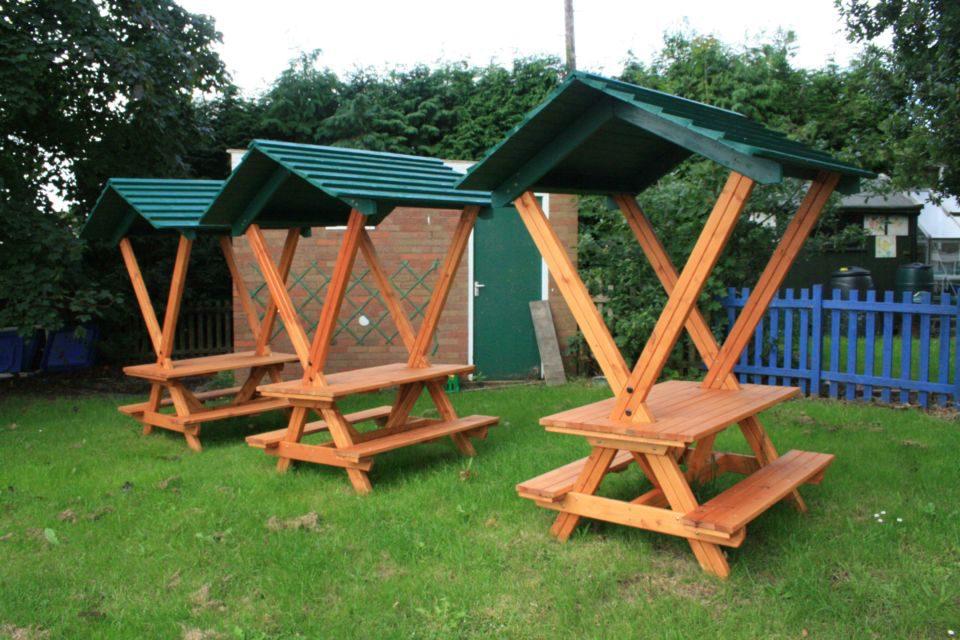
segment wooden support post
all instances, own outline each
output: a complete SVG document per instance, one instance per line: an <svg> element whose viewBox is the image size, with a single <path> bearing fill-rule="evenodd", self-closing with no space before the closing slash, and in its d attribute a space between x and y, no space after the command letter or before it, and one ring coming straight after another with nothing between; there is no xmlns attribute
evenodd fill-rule
<svg viewBox="0 0 960 640"><path fill-rule="evenodd" d="M676 270L662 244L657 237L649 221L632 196L624 194L614 197L639 243L668 295L672 293L678 278ZM709 368L716 360L720 351L720 346L699 310L694 307L687 321L687 329L699 353ZM777 459L778 455L773 445L767 437L758 417L752 415L739 422L741 431L753 450L761 465L769 464ZM723 379L722 388L734 390L741 388L732 371ZM791 492L791 499L799 510L805 510L805 504L798 490ZM697 450L704 456L710 452L706 447L702 450L698 444ZM694 457L699 460L699 453Z"/></svg>
<svg viewBox="0 0 960 640"><path fill-rule="evenodd" d="M685 478L676 461L672 455L660 455L644 454L672 510L681 516L694 510L699 506ZM723 552L718 545L697 540L689 539L689 543L700 565L706 572L725 578L729 576L730 569Z"/></svg>
<svg viewBox="0 0 960 640"><path fill-rule="evenodd" d="M402 385L398 389L388 419L384 426L385 429L396 429L403 425L407 420L411 412L421 393L423 387L422 383L416 382Z"/></svg>
<svg viewBox="0 0 960 640"><path fill-rule="evenodd" d="M436 380L426 381L425 384L433 402L437 408L442 420L446 422L451 422L457 420L458 416L441 382ZM462 455L470 457L475 456L476 452L468 437L463 433L453 433L451 437L455 445Z"/></svg>
<svg viewBox="0 0 960 640"><path fill-rule="evenodd" d="M426 355L437 327L464 252L479 212L479 206L468 206L462 212L441 269L422 323L417 334L407 362L409 367L427 367Z"/></svg>
<svg viewBox="0 0 960 640"><path fill-rule="evenodd" d="M131 282L137 300L146 326L148 335L158 360L161 358L161 347L162 331L159 324L130 241L125 237L120 240L119 245Z"/></svg>
<svg viewBox="0 0 960 640"><path fill-rule="evenodd" d="M333 276L328 286L326 295L310 352L310 364L304 373L304 382L322 382L322 374L329 352L330 344L336 331L337 321L357 253L366 218L364 214L355 209L350 214L346 232L336 262Z"/></svg>
<svg viewBox="0 0 960 640"><path fill-rule="evenodd" d="M287 432L282 442L295 443L299 443L302 437L308 413L308 408L301 406L294 406L289 417ZM291 462L290 458L280 456L277 462L277 472L282 473L287 471Z"/></svg>
<svg viewBox="0 0 960 640"><path fill-rule="evenodd" d="M613 198L621 210L624 216L668 296L672 294L679 276L665 248L656 235L650 222L637 203L633 196L621 193ZM686 328L698 352L709 368L719 353L719 346L708 324L699 309L694 306L686 324ZM737 389L741 387L734 376L730 375L724 381L724 388Z"/></svg>
<svg viewBox="0 0 960 640"><path fill-rule="evenodd" d="M168 367L172 366L171 360L177 323L179 315L192 245L192 241L182 234L179 240L170 287L161 336L159 361L162 366Z"/></svg>
<svg viewBox="0 0 960 640"><path fill-rule="evenodd" d="M798 254L839 180L839 173L821 172L812 183L803 201L762 274L721 349L715 362L708 371L703 382L704 388L718 388L733 369L743 349L752 338L754 331Z"/></svg>
<svg viewBox="0 0 960 640"><path fill-rule="evenodd" d="M572 491L578 493L593 494L599 486L607 472L617 452L615 448L593 447L590 455L586 461L582 470L575 483ZM558 515L549 532L561 541L567 540L577 525L581 516L566 511Z"/></svg>
<svg viewBox="0 0 960 640"><path fill-rule="evenodd" d="M625 362L591 297L555 232L549 223L535 196L529 192L524 192L514 203L524 223L546 264L571 312L598 362L614 394L620 394L625 386L629 373Z"/></svg>
<svg viewBox="0 0 960 640"><path fill-rule="evenodd" d="M278 271L271 257L261 230L258 225L249 225L246 234L271 295L272 300L276 305L301 365L305 369L309 366L310 344L285 285L284 279ZM261 323L261 333L266 329L265 323Z"/></svg>
<svg viewBox="0 0 960 640"><path fill-rule="evenodd" d="M322 408L322 415L329 429L332 438L337 448L346 448L355 444L351 435L352 428L336 407ZM372 492L372 486L366 472L355 468L347 468L347 474L354 489L361 494L366 494Z"/></svg>
<svg viewBox="0 0 960 640"><path fill-rule="evenodd" d="M234 288L252 335L255 339L259 338L261 327L253 301L244 283L242 275L238 267L230 236L224 235L219 237L219 241L222 252L233 282ZM264 355L259 350L257 355Z"/></svg>
<svg viewBox="0 0 960 640"><path fill-rule="evenodd" d="M277 302L271 295L261 323L260 331L256 335L256 355L262 355L269 353L269 345L278 310ZM295 228L288 231L283 247L277 269L278 274L286 292L286 283L293 261L300 236L299 229ZM284 320L285 327L288 324Z"/></svg>
<svg viewBox="0 0 960 640"><path fill-rule="evenodd" d="M384 270L369 234L364 228L360 241L360 249L368 266L373 274L378 286L382 300L393 320L408 353L413 351L416 339L414 331L397 297L392 283Z"/></svg>
<svg viewBox="0 0 960 640"><path fill-rule="evenodd" d="M732 172L674 288L626 384L627 393L619 394L611 415L612 420L631 420L637 422L652 422L654 418L645 406L645 400L660 374L696 303L709 275L727 242L755 183L748 177Z"/></svg>

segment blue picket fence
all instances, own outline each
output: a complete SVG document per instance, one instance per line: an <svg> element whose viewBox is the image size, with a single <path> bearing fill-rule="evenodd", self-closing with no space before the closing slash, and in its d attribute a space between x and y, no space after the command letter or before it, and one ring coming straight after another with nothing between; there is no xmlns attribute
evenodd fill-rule
<svg viewBox="0 0 960 640"><path fill-rule="evenodd" d="M744 383L799 386L806 395L890 403L915 404L922 406L954 404L960 406L960 361L957 357L956 346L960 331L960 298L942 294L935 302L929 293L896 295L892 292L883 292L881 301L876 291L852 292L846 297L837 289L825 298L822 285L811 289L779 291L734 370ZM751 291L731 289L721 302L726 309L730 327Z"/></svg>

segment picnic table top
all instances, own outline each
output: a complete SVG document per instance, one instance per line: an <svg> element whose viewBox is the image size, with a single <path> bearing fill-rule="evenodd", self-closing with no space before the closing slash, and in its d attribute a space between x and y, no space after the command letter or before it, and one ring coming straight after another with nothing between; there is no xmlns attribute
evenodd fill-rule
<svg viewBox="0 0 960 640"><path fill-rule="evenodd" d="M299 379L285 382L262 385L257 388L260 394L267 396L326 402L359 393L374 391L403 384L441 379L454 375L473 372L475 366L463 364L442 364L434 363L425 367L409 367L403 362L358 369L325 375L326 385L314 386Z"/></svg>
<svg viewBox="0 0 960 640"><path fill-rule="evenodd" d="M296 362L299 358L294 354L273 352L265 355L258 355L253 351L239 352L177 360L173 361L171 367L164 367L157 363L127 366L123 369L125 374L132 376L158 381L162 381L195 376L208 375L225 371L231 371L248 368Z"/></svg>
<svg viewBox="0 0 960 640"><path fill-rule="evenodd" d="M799 394L799 388L748 384L737 390L702 388L699 382L674 380L656 384L648 395L647 406L657 421L650 423L615 421L610 418L616 398L611 398L544 417L540 422L549 431L590 436L611 436L649 440L677 445L691 443Z"/></svg>

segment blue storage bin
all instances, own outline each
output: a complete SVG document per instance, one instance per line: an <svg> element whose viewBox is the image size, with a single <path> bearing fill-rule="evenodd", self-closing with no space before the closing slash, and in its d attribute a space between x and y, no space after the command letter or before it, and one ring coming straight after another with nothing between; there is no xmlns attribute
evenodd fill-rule
<svg viewBox="0 0 960 640"><path fill-rule="evenodd" d="M48 334L41 365L41 369L54 371L87 368L93 365L95 353L95 343L100 334L97 325L85 325L85 335L81 338L75 337L75 328L70 328L53 331Z"/></svg>
<svg viewBox="0 0 960 640"><path fill-rule="evenodd" d="M25 338L20 335L16 329L1 329L0 334L0 373L6 373L13 374L33 370L41 335L39 331L35 331L32 336Z"/></svg>

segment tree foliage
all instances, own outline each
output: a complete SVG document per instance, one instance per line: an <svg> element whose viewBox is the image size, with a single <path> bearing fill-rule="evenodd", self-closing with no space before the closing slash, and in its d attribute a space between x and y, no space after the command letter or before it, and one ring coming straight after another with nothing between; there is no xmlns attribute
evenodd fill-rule
<svg viewBox="0 0 960 640"><path fill-rule="evenodd" d="M907 186L930 185L944 194L960 195L960 4L953 0L837 0L837 4L845 18L850 37L856 41L873 42L885 35L892 35L892 51L872 47L868 54L881 64L888 84L896 87L901 107L896 114L901 120L899 127L907 134L893 138L894 158L894 179Z"/></svg>
<svg viewBox="0 0 960 640"><path fill-rule="evenodd" d="M188 13L170 0L49 0L42 2L3 0L0 4L0 185L4 223L0 229L0 325L58 326L64 322L88 319L117 294L98 285L84 267L82 247L75 236L78 221L85 216L107 177L118 175L149 176L183 175L188 171L181 155L196 132L192 92L216 89L226 82L222 64L210 47L219 38L210 19Z"/></svg>

